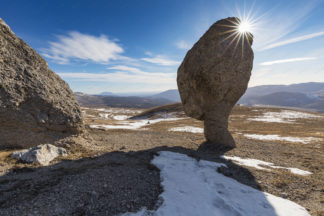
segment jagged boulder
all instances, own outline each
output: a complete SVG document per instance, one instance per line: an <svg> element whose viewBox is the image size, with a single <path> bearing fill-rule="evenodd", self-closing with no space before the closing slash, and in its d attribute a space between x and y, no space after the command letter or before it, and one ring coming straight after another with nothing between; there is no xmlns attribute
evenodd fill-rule
<svg viewBox="0 0 324 216"><path fill-rule="evenodd" d="M253 39L252 33L241 33L238 31L239 19L234 17L220 20L213 24L209 29L188 52L178 70L178 74L177 79L178 87L185 112L189 116L204 121L204 133L207 140L213 143L231 147L235 147L235 143L228 129L228 121L229 115L234 105L244 93L247 88L251 73L254 55L251 47Z"/></svg>
<svg viewBox="0 0 324 216"><path fill-rule="evenodd" d="M16 159L23 161L21 162L32 163L38 163L42 165L47 165L53 160L57 157L62 156L67 156L67 152L66 149L49 144L43 144L32 148L19 151L13 152L11 156Z"/></svg>
<svg viewBox="0 0 324 216"><path fill-rule="evenodd" d="M83 122L79 105L67 83L62 80L59 76L49 69L46 61L34 50L23 41L15 35L2 19L0 19L0 147L32 147L44 143L50 143L67 135L80 133L83 129Z"/></svg>

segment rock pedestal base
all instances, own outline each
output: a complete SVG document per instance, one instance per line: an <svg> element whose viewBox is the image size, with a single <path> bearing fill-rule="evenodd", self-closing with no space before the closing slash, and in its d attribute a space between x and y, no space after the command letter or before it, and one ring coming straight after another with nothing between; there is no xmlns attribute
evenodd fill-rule
<svg viewBox="0 0 324 216"><path fill-rule="evenodd" d="M216 120L206 119L204 122L204 134L207 141L212 143L216 145L220 145L232 148L235 147L235 142L231 134L228 130L227 125L227 120L226 123Z"/></svg>

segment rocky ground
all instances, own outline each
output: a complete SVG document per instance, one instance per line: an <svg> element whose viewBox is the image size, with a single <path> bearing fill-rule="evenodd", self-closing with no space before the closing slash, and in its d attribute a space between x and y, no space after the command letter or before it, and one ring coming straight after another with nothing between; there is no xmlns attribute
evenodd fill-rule
<svg viewBox="0 0 324 216"><path fill-rule="evenodd" d="M84 147L73 144L64 144L69 153L68 157L55 159L50 165L41 167L36 164L24 164L10 157L13 150L1 150L0 155L0 215L116 215L128 212L137 212L143 207L150 209L156 209L162 201L158 197L163 190L160 184L160 174L158 169L149 162L159 151L164 150L183 153L195 158L225 163L229 168L223 168L218 171L247 185L293 201L303 206L314 216L324 216L324 115L298 111L256 107L252 108L244 107L235 107L230 118L230 130L236 142L237 148L230 150L224 150L220 149L216 152L210 152L201 132L202 122L186 117L177 106L170 108L164 106L159 109L151 110L141 115L142 110L103 107L93 108L83 108L83 113L87 126L87 138L94 144ZM133 120L127 119L134 116L138 116ZM226 160L221 156L227 156ZM273 164L261 163L268 162Z"/></svg>

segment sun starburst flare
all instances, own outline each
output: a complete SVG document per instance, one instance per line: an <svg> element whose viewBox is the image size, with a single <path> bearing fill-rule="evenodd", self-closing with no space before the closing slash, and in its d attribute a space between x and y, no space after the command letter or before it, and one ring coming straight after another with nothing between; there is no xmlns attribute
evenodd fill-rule
<svg viewBox="0 0 324 216"><path fill-rule="evenodd" d="M251 25L248 21L245 20L243 21L237 26L237 30L242 34L247 33L245 32L250 32L252 30L252 26Z"/></svg>
<svg viewBox="0 0 324 216"><path fill-rule="evenodd" d="M237 18L233 19L228 20L231 24L222 25L228 28L228 30L224 32L224 34L228 34L226 38L224 38L224 41L230 39L230 41L228 45L228 47L235 42L235 50L239 45L241 42L242 46L242 57L244 54L244 45L246 42L250 45L252 45L253 36L252 34L254 27L254 26L253 22L248 19L242 19Z"/></svg>

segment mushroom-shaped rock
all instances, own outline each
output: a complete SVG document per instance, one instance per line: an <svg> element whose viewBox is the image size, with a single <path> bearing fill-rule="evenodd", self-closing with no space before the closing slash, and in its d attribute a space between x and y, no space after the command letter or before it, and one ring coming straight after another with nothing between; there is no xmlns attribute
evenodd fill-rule
<svg viewBox="0 0 324 216"><path fill-rule="evenodd" d="M83 131L83 124L80 107L72 91L67 84L59 76L49 69L46 61L34 50L12 32L2 19L0 19L0 147L20 147L27 148L36 146L43 143L51 143L70 134L77 134Z"/></svg>
<svg viewBox="0 0 324 216"><path fill-rule="evenodd" d="M241 21L234 17L220 20L213 24L209 29L188 52L178 70L177 83L185 113L189 116L204 121L204 133L206 138L209 142L227 147L234 147L235 143L233 138L228 130L228 118L233 107L239 99L246 91L251 74L254 55L251 47L253 39L252 33L246 32L240 32L238 29Z"/></svg>

